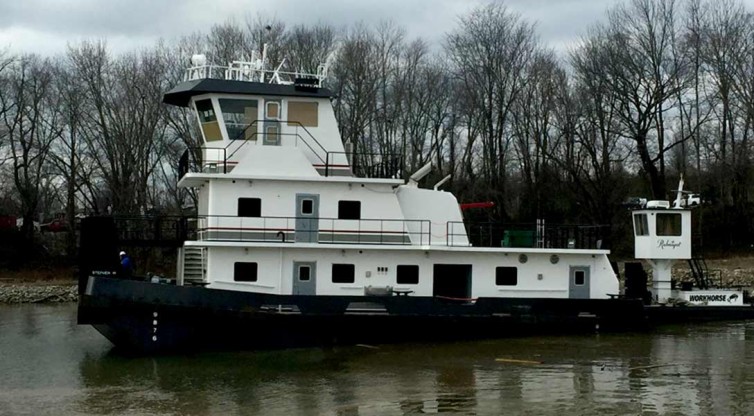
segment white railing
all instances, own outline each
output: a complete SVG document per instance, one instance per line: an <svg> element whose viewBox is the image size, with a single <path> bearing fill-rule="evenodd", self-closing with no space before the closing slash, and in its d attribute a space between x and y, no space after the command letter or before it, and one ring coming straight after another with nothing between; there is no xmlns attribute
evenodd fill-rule
<svg viewBox="0 0 754 416"><path fill-rule="evenodd" d="M327 65L320 64L315 74L309 73L280 71L285 61L274 70L266 69L260 60L253 61L233 61L227 66L209 65L193 66L187 69L184 77L184 81L188 81L204 79L219 79L289 85L293 85L296 78L307 78L316 80L316 86L321 87L328 74L328 70Z"/></svg>

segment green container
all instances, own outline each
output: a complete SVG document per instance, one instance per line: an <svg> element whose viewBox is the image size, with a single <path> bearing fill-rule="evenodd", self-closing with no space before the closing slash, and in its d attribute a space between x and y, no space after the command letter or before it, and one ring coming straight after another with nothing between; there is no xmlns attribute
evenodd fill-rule
<svg viewBox="0 0 754 416"><path fill-rule="evenodd" d="M509 247L530 248L534 246L534 241L535 235L534 231L524 230L505 230L503 238L503 247Z"/></svg>

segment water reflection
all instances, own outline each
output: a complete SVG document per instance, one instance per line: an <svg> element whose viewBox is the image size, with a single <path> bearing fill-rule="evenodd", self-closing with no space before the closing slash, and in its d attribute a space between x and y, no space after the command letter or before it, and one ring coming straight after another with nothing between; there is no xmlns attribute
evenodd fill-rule
<svg viewBox="0 0 754 416"><path fill-rule="evenodd" d="M376 349L359 347L235 353L208 353L182 356L130 358L112 352L106 341L89 328L74 326L75 311L71 305L60 307L0 307L0 414L238 414L301 414L374 415L443 413L458 414L623 414L746 415L754 412L747 398L754 396L754 344L752 340L754 323L665 328L654 334L597 335L574 337L546 337L432 345L392 345ZM495 360L499 358L542 362L538 365Z"/></svg>

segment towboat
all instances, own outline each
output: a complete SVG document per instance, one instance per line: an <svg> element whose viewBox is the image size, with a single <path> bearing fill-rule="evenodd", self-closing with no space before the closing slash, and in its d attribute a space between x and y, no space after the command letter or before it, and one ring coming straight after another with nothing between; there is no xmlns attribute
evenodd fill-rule
<svg viewBox="0 0 754 416"><path fill-rule="evenodd" d="M402 179L403 155L373 154L341 140L332 103L333 93L323 86L328 71L324 64L313 74L288 73L269 68L262 53L248 61L235 61L224 67L208 65L203 55L195 55L182 83L164 94L163 103L186 108L196 117L203 146L186 150L180 162L179 186L196 192L196 215L186 218L148 218L88 217L81 223L78 323L92 325L120 349L142 353L211 348L275 348L293 346L464 339L548 332L642 329L652 320L678 320L696 306L699 317L708 317L707 307L718 302L743 314L743 292L709 290L687 296L688 308L669 306L668 299L681 295L670 284L671 261L690 257L690 209L658 206L633 211L637 256L654 264L652 299L646 300L646 281L631 297L621 292L617 274L594 226L552 226L542 221L529 230L466 223L458 200L439 183L427 189L418 185L432 168L425 164L406 180ZM122 247L135 240L173 242L178 253L175 278L132 279L119 273L117 255ZM633 277L633 289L641 286L641 277Z"/></svg>

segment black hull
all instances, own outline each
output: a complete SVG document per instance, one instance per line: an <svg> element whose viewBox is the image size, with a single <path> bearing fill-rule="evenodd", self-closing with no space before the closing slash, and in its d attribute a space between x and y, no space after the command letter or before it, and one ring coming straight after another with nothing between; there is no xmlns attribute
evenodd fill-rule
<svg viewBox="0 0 754 416"><path fill-rule="evenodd" d="M696 308L645 308L639 300L625 300L479 298L474 304L444 299L403 296L297 296L271 295L158 284L98 277L91 277L79 304L79 323L92 325L122 351L148 354L181 350L225 349L262 349L343 344L378 344L411 341L442 341L508 337L520 335L606 331L646 330L653 323L685 322L690 319L709 320L754 318L754 308L736 308L735 314L723 312L711 314Z"/></svg>

